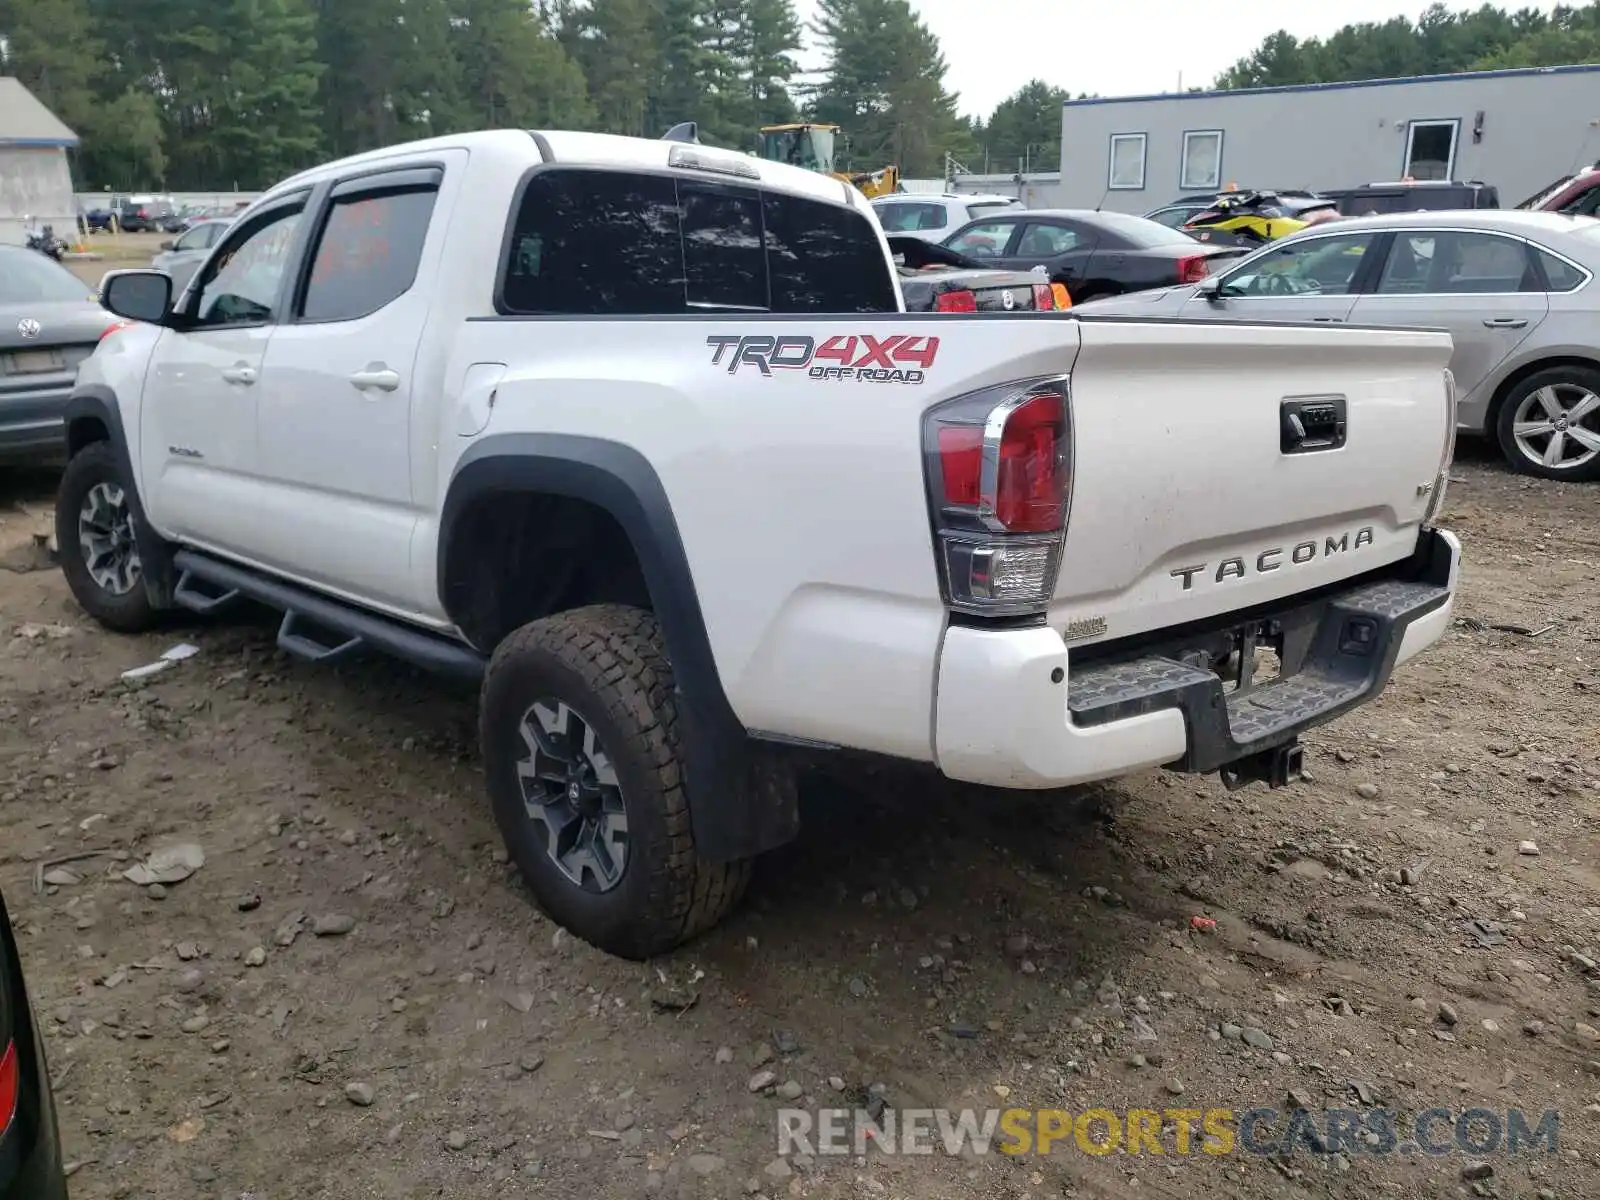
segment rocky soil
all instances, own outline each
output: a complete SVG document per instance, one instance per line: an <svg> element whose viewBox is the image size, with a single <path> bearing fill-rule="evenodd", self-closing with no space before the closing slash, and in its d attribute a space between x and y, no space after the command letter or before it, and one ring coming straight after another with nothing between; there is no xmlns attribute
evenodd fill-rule
<svg viewBox="0 0 1600 1200"><path fill-rule="evenodd" d="M0 875L47 1040L75 1197L320 1198L502 1197L968 1197L1591 1196L1600 1155L1600 854L1600 490L1524 480L1468 445L1448 505L1470 560L1456 628L1373 704L1314 734L1303 784L1226 793L1216 781L1152 772L1073 796L979 797L910 776L811 786L804 839L762 864L750 902L722 928L667 960L642 966L609 959L543 921L506 863L480 790L472 698L382 661L324 670L283 660L269 624L180 624L158 636L115 638L86 623L33 535L49 528L49 475L0 473ZM1392 1108L1405 1120L1428 1107L1561 1110L1558 1154L1227 1154L1084 1154L1068 1139L1049 1157L778 1157L777 1107L870 1103L896 1109L941 1106ZM199 651L139 681L120 678L181 642Z"/></svg>

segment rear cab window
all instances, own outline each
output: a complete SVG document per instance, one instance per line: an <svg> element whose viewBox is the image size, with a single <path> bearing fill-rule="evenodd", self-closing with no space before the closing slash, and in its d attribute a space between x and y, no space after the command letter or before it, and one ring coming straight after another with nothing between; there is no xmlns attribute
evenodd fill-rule
<svg viewBox="0 0 1600 1200"><path fill-rule="evenodd" d="M873 221L852 208L738 183L726 183L685 176L570 167L536 169L526 180L509 240L498 307L512 315L659 315L703 311L838 313L898 311L899 303L893 273Z"/></svg>

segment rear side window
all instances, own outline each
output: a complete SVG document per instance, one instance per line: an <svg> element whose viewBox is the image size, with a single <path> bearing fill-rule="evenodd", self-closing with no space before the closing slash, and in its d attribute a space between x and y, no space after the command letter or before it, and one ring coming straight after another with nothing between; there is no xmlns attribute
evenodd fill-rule
<svg viewBox="0 0 1600 1200"><path fill-rule="evenodd" d="M740 185L607 171L559 170L542 172L528 181L514 227L502 291L502 311L521 314L652 315L719 309L780 312L892 311L897 307L891 274L872 222L853 210Z"/></svg>
<svg viewBox="0 0 1600 1200"><path fill-rule="evenodd" d="M1556 293L1573 291L1583 283L1585 276L1579 269L1566 261L1542 249L1536 251L1550 291Z"/></svg>
<svg viewBox="0 0 1600 1200"><path fill-rule="evenodd" d="M378 311L408 291L416 277L437 193L434 187L356 193L336 197L320 230L300 314L302 321L327 322L355 320Z"/></svg>

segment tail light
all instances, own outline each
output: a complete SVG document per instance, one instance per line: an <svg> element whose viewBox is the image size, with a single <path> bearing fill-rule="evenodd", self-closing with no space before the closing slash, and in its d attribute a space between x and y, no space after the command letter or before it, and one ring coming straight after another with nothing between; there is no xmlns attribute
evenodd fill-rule
<svg viewBox="0 0 1600 1200"><path fill-rule="evenodd" d="M1446 433L1439 468L1422 521L1424 526L1431 526L1442 510L1448 485L1456 438L1457 424L1457 391L1453 373L1448 369L1444 369L1443 376L1446 411Z"/></svg>
<svg viewBox="0 0 1600 1200"><path fill-rule="evenodd" d="M1055 377L986 389L944 403L926 413L924 431L925 469L942 585L948 607L958 612L999 617L1042 615L1054 590L1066 531L1072 475L1070 390L1067 377Z"/></svg>
<svg viewBox="0 0 1600 1200"><path fill-rule="evenodd" d="M1207 278L1209 273L1208 256L1201 255L1183 257L1177 262L1179 284L1199 283Z"/></svg>
<svg viewBox="0 0 1600 1200"><path fill-rule="evenodd" d="M971 313L977 311L977 302L975 293L969 290L955 290L941 293L935 299L935 311L947 313Z"/></svg>
<svg viewBox="0 0 1600 1200"><path fill-rule="evenodd" d="M19 1100L19 1066L14 1042L8 1040L0 1057L0 1136L7 1131L15 1117Z"/></svg>
<svg viewBox="0 0 1600 1200"><path fill-rule="evenodd" d="M1033 284L1034 309L1040 311L1051 311L1055 308L1054 297L1050 285L1046 284Z"/></svg>
<svg viewBox="0 0 1600 1200"><path fill-rule="evenodd" d="M1072 304L1070 294L1064 284L1054 283L1051 288L1055 301L1055 307L1059 310L1064 311L1071 310Z"/></svg>
<svg viewBox="0 0 1600 1200"><path fill-rule="evenodd" d="M107 338L120 330L130 326L133 322L126 320L118 320L108 325L99 336L96 342L102 342Z"/></svg>

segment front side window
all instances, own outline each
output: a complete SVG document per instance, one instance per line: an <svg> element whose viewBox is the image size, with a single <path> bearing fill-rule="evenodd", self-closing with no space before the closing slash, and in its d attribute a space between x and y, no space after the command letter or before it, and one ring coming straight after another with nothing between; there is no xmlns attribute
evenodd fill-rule
<svg viewBox="0 0 1600 1200"><path fill-rule="evenodd" d="M571 169L539 172L528 181L514 226L501 296L502 311L520 314L655 315L721 308L778 312L876 312L896 309L894 282L873 222L850 208L738 185L620 172Z"/></svg>
<svg viewBox="0 0 1600 1200"><path fill-rule="evenodd" d="M264 215L234 233L210 261L193 309L194 322L197 327L264 323L274 319L280 287L303 211L304 200Z"/></svg>
<svg viewBox="0 0 1600 1200"><path fill-rule="evenodd" d="M1250 297L1296 295L1347 295L1375 234L1363 233L1307 239L1276 246L1258 254L1224 277L1219 286L1219 294L1228 297Z"/></svg>
<svg viewBox="0 0 1600 1200"><path fill-rule="evenodd" d="M1003 255L1017 224L1011 221L998 221L969 226L947 243L950 249L971 258L994 258Z"/></svg>
<svg viewBox="0 0 1600 1200"><path fill-rule="evenodd" d="M411 289L419 266L437 194L436 186L423 186L384 190L378 189L335 197L317 239L300 315L305 321L341 321L359 319L381 309Z"/></svg>

